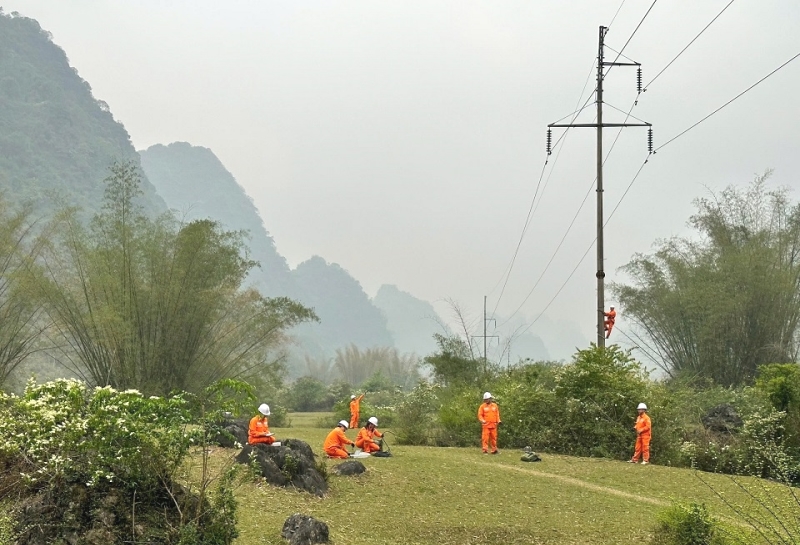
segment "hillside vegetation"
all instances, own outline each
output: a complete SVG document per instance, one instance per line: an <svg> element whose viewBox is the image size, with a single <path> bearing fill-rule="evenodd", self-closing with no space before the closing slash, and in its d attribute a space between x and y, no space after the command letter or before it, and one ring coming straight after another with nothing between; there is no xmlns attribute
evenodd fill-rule
<svg viewBox="0 0 800 545"><path fill-rule="evenodd" d="M54 44L49 33L43 30L35 20L13 14L0 14L0 150L0 187L15 203L36 202L40 212L52 212L58 199L91 212L98 210L101 204L109 166L115 161L132 161L138 165L139 158L124 127L114 119L107 104L93 97L90 85L71 67L64 51ZM165 211L165 204L145 177L142 184L143 194L140 201L149 213Z"/></svg>

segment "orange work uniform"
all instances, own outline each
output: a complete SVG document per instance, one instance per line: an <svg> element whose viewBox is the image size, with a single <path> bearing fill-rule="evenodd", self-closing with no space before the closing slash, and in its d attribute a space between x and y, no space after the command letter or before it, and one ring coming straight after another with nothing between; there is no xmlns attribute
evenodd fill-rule
<svg viewBox="0 0 800 545"><path fill-rule="evenodd" d="M635 425L635 429L637 433L637 437L635 445L635 451L632 458L632 462L637 462L641 454L643 461L649 462L650 455L650 451L649 447L651 439L651 421L649 416L644 412L638 416Z"/></svg>
<svg viewBox="0 0 800 545"><path fill-rule="evenodd" d="M338 426L328 434L323 444L323 450L330 458L349 458L349 453L344 448L345 445L354 445L354 442L348 439L341 427Z"/></svg>
<svg viewBox="0 0 800 545"><path fill-rule="evenodd" d="M604 329L606 333L606 339L608 339L614 326L615 322L616 315L616 311L612 308L609 312L604 313L605 318L604 325Z"/></svg>
<svg viewBox="0 0 800 545"><path fill-rule="evenodd" d="M487 453L490 446L493 453L497 453L497 429L498 425L501 421L499 407L494 401L481 404L478 410L478 418L482 425L482 451Z"/></svg>
<svg viewBox="0 0 800 545"><path fill-rule="evenodd" d="M249 423L248 436L248 444L254 444L259 443L268 444L272 444L275 440L273 436L266 436L265 434L269 433L268 420L266 416L261 416L257 415L252 418Z"/></svg>
<svg viewBox="0 0 800 545"><path fill-rule="evenodd" d="M370 429L366 426L360 430L355 442L355 446L362 449L364 452L368 453L375 452L380 450L380 446L375 443L373 437L381 438L382 434L375 428Z"/></svg>
<svg viewBox="0 0 800 545"><path fill-rule="evenodd" d="M350 429L358 429L359 423L360 403L364 396L364 394L360 395L350 401L350 407L351 419L349 425Z"/></svg>

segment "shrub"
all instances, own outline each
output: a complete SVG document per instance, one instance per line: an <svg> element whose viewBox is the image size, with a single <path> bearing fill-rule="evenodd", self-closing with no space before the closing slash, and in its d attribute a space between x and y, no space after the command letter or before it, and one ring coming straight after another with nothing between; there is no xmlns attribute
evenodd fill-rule
<svg viewBox="0 0 800 545"><path fill-rule="evenodd" d="M397 407L397 421L393 429L400 444L422 445L426 444L431 445L435 444L440 430L440 426L437 413L440 405L438 394L441 388L422 381L416 388L409 393Z"/></svg>
<svg viewBox="0 0 800 545"><path fill-rule="evenodd" d="M209 432L208 423L217 421L219 412L207 404L218 398L231 399L231 390L244 391L236 381L222 381L220 388L210 387L202 398L178 394L169 398L145 397L133 390L120 392L108 387L91 389L77 380L59 380L41 385L30 383L21 397L0 394L0 467L4 467L4 485L11 496L37 498L31 504L41 507L26 510L25 517L36 517L38 513L48 513L62 524L49 525L38 541L57 542L62 531L71 534L88 530L80 524L93 525L93 517L112 517L121 536L131 537L131 513L135 505L137 521L153 521L138 538L168 543L230 543L235 536L235 505L230 484L232 477L221 479L215 489L208 486L212 479L204 473L199 494L177 483L175 479L191 448L198 445L205 447ZM40 532L39 525L26 526L21 519L16 527ZM201 425L188 426L193 420ZM232 408L228 402L222 409Z"/></svg>
<svg viewBox="0 0 800 545"><path fill-rule="evenodd" d="M651 541L651 545L722 545L726 542L720 535L717 521L709 515L704 505L693 503L687 505L675 504L659 514L658 523Z"/></svg>

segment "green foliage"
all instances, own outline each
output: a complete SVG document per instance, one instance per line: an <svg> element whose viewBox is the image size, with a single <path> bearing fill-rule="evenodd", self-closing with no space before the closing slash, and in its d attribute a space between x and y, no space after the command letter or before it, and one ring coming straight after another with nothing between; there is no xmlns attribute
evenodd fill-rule
<svg viewBox="0 0 800 545"><path fill-rule="evenodd" d="M284 342L284 331L303 321L315 319L314 312L287 298L266 299L255 291L240 289L247 273L256 264L246 258L241 233L225 232L215 222L203 220L180 225L169 215L150 221L135 204L141 181L134 164L115 164L109 177L103 212L96 215L88 232L69 212L62 218L61 238L46 255L47 276L40 286L60 336L67 342L61 348L67 362L76 357L80 363L73 368L97 384L108 384L120 388L138 388L147 393L164 394L174 390L198 391L222 378L254 376L272 370L267 353Z"/></svg>
<svg viewBox="0 0 800 545"><path fill-rule="evenodd" d="M604 349L596 347L579 351L571 364L563 366L555 377L556 384L553 390L555 407L558 417L553 418L546 443L557 447L560 452L577 455L620 458L627 457L635 437L632 430L636 404L643 401L646 387L645 372L641 365L627 353L614 344Z"/></svg>
<svg viewBox="0 0 800 545"><path fill-rule="evenodd" d="M321 381L313 377L306 376L299 378L290 386L286 395L288 405L291 410L303 412L325 411L330 410L334 401L330 394L328 387Z"/></svg>
<svg viewBox="0 0 800 545"><path fill-rule="evenodd" d="M13 515L13 510L11 504L5 501L0 502L0 545L12 545L16 543L17 535L15 527L15 521Z"/></svg>
<svg viewBox="0 0 800 545"><path fill-rule="evenodd" d="M767 190L766 173L744 191L730 186L719 195L696 201L698 211L689 221L701 236L701 240L673 239L662 243L653 256L638 255L623 269L633 280L633 285L613 284L612 289L628 317L638 324L664 359L662 367L672 378L684 374L706 377L721 385L735 385L753 382L760 364L792 361L797 351L796 339L800 315L800 300L797 296L797 286L800 282L800 263L795 254L800 241L800 205L790 202L786 189Z"/></svg>
<svg viewBox="0 0 800 545"><path fill-rule="evenodd" d="M206 389L201 396L174 395L168 398L146 397L133 389L121 392L108 387L90 389L84 383L73 380L60 380L40 385L29 384L22 397L0 394L0 464L12 470L4 475L3 489L22 498L45 490L45 497L57 498L78 489L86 489L84 496L102 498L120 489L125 497L120 505L137 504L137 511L147 512L150 504L154 505L162 527L174 526L172 530L147 530L166 537L164 542L229 544L235 536L236 505L232 489L235 472L225 473L212 489L210 476L203 474L199 492L195 494L186 491L176 480L191 450L198 445L205 458L214 423L224 411L239 410L251 397L248 385L227 379ZM120 524L126 534L131 526L123 520ZM138 522L149 516L140 512Z"/></svg>
<svg viewBox="0 0 800 545"><path fill-rule="evenodd" d="M4 385L12 372L30 355L42 347L41 334L46 328L46 321L42 311L42 304L33 287L34 279L40 272L36 260L42 248L45 232L35 237L36 222L32 220L30 207L15 208L0 194L0 386Z"/></svg>
<svg viewBox="0 0 800 545"><path fill-rule="evenodd" d="M718 527L718 523L708 512L705 505L694 503L686 504L674 504L659 514L658 521L651 544L656 545L724 545L725 541L721 536Z"/></svg>
<svg viewBox="0 0 800 545"><path fill-rule="evenodd" d="M396 386L409 389L419 380L419 362L415 355L401 355L395 348L383 347L371 348L363 350L354 344L350 344L345 349L337 349L333 367L344 381L351 384L360 385L359 390L375 390L392 389Z"/></svg>
<svg viewBox="0 0 800 545"><path fill-rule="evenodd" d="M0 88L0 186L0 190L17 203L29 202L35 206L37 214L50 215L55 209L59 200L73 206L78 206L91 213L97 210L103 194L102 180L109 165L115 160L130 160L138 163L139 158L123 125L115 120L107 104L93 97L91 88L70 64L63 50L53 43L52 38L35 20L17 15L0 14ZM150 184L144 181L145 192L138 200L149 214L166 211L166 206Z"/></svg>
<svg viewBox="0 0 800 545"><path fill-rule="evenodd" d="M789 364L770 364L759 366L756 383L756 387L765 393L776 410L785 412L794 411L800 411L800 367L795 363Z"/></svg>
<svg viewBox="0 0 800 545"><path fill-rule="evenodd" d="M486 382L490 375L487 363L475 358L467 342L456 336L445 336L435 333L434 338L439 348L437 352L425 358L424 362L432 368L433 376L436 382L445 386L454 386L458 387L471 386L477 386Z"/></svg>
<svg viewBox="0 0 800 545"><path fill-rule="evenodd" d="M440 427L438 421L438 411L440 407L438 396L440 388L422 381L415 389L411 391L397 407L397 422L393 429L398 440L402 444L416 445L435 444Z"/></svg>

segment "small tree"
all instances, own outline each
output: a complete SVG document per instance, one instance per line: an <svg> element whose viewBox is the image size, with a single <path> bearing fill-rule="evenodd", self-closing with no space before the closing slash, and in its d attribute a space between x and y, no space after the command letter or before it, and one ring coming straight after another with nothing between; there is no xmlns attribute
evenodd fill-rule
<svg viewBox="0 0 800 545"><path fill-rule="evenodd" d="M285 331L300 322L316 319L314 312L287 298L264 299L257 291L242 289L243 280L255 263L248 259L241 233L225 231L213 221L201 220L182 225L169 214L151 221L137 205L140 179L134 164L115 164L108 180L103 212L95 217L87 231L69 210L60 217L61 239L51 246L44 259L46 273L39 285L56 328L56 340L66 365L94 384L139 389L148 393L165 394L173 390L200 391L211 383L226 377L245 378L263 369L270 363L269 351L282 344Z"/></svg>

